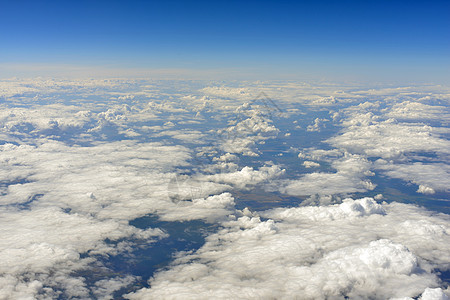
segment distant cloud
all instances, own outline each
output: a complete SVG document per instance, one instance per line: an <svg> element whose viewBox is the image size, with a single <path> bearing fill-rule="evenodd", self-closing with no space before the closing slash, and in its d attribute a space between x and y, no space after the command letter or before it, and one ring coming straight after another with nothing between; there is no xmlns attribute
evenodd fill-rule
<svg viewBox="0 0 450 300"><path fill-rule="evenodd" d="M342 110L345 116L341 122L344 127L341 133L329 139L328 142L332 145L350 152L375 158L381 158L373 166L373 171L381 170L385 174L394 178L399 178L419 185L417 192L427 194L433 194L436 190L447 191L449 174L448 165L439 162L446 159L449 154L450 142L444 137L447 130L442 127L432 127L419 122L426 120L432 120L440 123L445 127L448 122L448 113L446 107L435 105L429 105L418 102L408 101L403 101L393 98L388 100L394 103L383 109L377 104L367 102ZM420 97L420 93L409 92L404 94ZM409 122L400 122L392 117L407 121ZM389 94L393 91L383 91ZM449 98L443 94L443 99Z"/></svg>

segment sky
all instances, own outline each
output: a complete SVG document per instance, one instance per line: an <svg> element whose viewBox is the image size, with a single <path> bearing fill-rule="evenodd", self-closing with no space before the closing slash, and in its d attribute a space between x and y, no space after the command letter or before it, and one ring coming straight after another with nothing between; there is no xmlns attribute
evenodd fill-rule
<svg viewBox="0 0 450 300"><path fill-rule="evenodd" d="M15 75L57 75L96 70L98 74L108 75L155 74L159 72L189 74L242 76L286 79L297 76L316 77L384 79L402 81L402 79L436 82L450 82L450 1L444 1L83 1L3 1L0 6L0 78Z"/></svg>

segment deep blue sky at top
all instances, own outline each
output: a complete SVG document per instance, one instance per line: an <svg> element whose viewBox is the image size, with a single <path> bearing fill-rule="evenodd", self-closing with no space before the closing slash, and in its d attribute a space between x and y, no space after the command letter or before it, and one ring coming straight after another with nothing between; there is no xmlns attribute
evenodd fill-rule
<svg viewBox="0 0 450 300"><path fill-rule="evenodd" d="M362 1L142 1L90 1L76 0L48 1L0 0L0 63L82 64L100 66L162 68L254 68L296 70L327 69L351 72L353 67L381 72L383 68L388 72L394 67L407 71L440 72L444 76L448 75L445 69L450 66L450 1Z"/></svg>

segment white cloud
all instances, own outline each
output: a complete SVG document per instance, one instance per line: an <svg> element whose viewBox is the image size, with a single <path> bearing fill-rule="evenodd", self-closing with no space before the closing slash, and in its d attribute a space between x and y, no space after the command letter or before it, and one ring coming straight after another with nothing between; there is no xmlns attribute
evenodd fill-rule
<svg viewBox="0 0 450 300"><path fill-rule="evenodd" d="M433 105L429 105L418 102L406 101L396 104L388 111L387 116L392 117L397 119L414 120L435 120L440 119L449 122L450 120L450 115L448 112L448 108L444 106Z"/></svg>
<svg viewBox="0 0 450 300"><path fill-rule="evenodd" d="M85 124L91 121L91 113L87 111L80 111L80 107L62 105L60 104L51 104L47 105L36 106L32 108L8 108L6 105L2 105L0 111L0 125L5 131L19 132L23 130L31 131L35 130L40 131L58 128L62 130L66 130L72 127L76 128L80 128Z"/></svg>
<svg viewBox="0 0 450 300"><path fill-rule="evenodd" d="M434 288L436 289L427 288L422 295L420 299L423 300L446 300L450 299L447 295L445 295L441 288Z"/></svg>
<svg viewBox="0 0 450 300"><path fill-rule="evenodd" d="M418 184L418 192L446 191L448 141L443 137L449 129L421 124L422 120L447 122L439 101L448 99L448 90L436 87L388 89L367 91L349 85L266 82L249 82L198 89L199 83L120 79L67 81L38 79L1 81L0 144L0 261L0 299L23 298L93 297L108 299L119 289L132 285L138 278L124 274L110 274L90 280L82 275L101 264L97 256L120 255L132 250L136 242L149 244L168 235L158 228L140 229L129 225L130 220L151 214L164 221L183 221L200 219L220 225L219 232L206 237L206 244L198 250L178 253L176 261L165 270L160 270L151 281L151 289L141 289L134 298L293 298L299 295L312 298L355 297L385 299L391 297L444 297L436 271L450 268L448 215L430 213L412 205L377 203L369 198L341 201L342 194L372 190L376 186L367 179L376 171ZM250 102L262 91L276 99L287 115L303 116L305 107L329 110L334 122L342 120L343 131L328 141L337 149L303 149L304 167L331 166L336 172L314 172L289 180L274 180L296 166L281 166L259 162L259 166L244 166L236 153L254 157L245 159L256 161L259 145L280 132L261 104ZM256 214L245 208L242 212L235 210L235 199L228 191L252 187L261 184L292 195L313 195L302 205L314 203L324 205L274 209ZM201 142L213 139L218 144L190 149L177 144L181 142ZM325 120L318 118L308 129L321 129ZM205 154L210 154L204 165L195 165ZM215 125L227 121L229 126L218 131ZM211 119L214 123L211 131L202 130ZM385 159L371 163L370 156ZM354 103L346 109L334 110Z"/></svg>
<svg viewBox="0 0 450 300"><path fill-rule="evenodd" d="M45 207L29 210L20 211L2 209L0 253L2 264L0 268L0 282L4 282L0 289L0 298L9 299L21 297L36 297L42 293L51 295L57 292L65 291L66 295L86 297L89 295L84 280L71 273L88 269L93 261L92 257L82 258L81 253L99 254L103 255L116 253L125 250L106 244L103 240L107 238L113 241L127 237L132 237L145 240L149 242L165 235L161 230L151 230L144 231L128 225L127 222L112 220L101 220L81 214L68 214L56 207ZM132 242L127 245L122 243L122 247L131 246Z"/></svg>
<svg viewBox="0 0 450 300"><path fill-rule="evenodd" d="M376 214L385 215L385 209L371 198L365 198L354 200L349 198L343 200L342 204L331 206L309 206L300 208L280 208L260 213L261 215L277 219L281 219L287 221L296 221L306 219L316 221L327 220L344 219L348 217L358 217Z"/></svg>
<svg viewBox="0 0 450 300"><path fill-rule="evenodd" d="M177 139L183 141L192 143L196 143L200 142L205 135L199 131L197 130L189 130L183 129L185 130L166 130L154 136L169 136L175 139Z"/></svg>
<svg viewBox="0 0 450 300"><path fill-rule="evenodd" d="M218 130L218 136L219 146L224 152L233 153L241 153L248 156L258 156L256 144L261 143L270 138L275 138L280 131L272 124L273 122L259 110L253 108L247 104L245 104L237 108L237 118L234 123L234 125L229 126L226 128Z"/></svg>
<svg viewBox="0 0 450 300"><path fill-rule="evenodd" d="M167 186L175 166L185 165L189 155L187 149L179 146L165 146L159 143L140 143L133 141L102 143L89 147L69 146L63 143L49 140L39 140L40 144L35 146L5 144L0 146L0 160L1 164L0 181L9 183L1 200L2 205L10 204L2 209L0 251L0 258L3 262L0 272L5 283L0 289L0 296L8 298L16 298L23 294L33 298L38 295L52 295L63 291L67 297L73 296L88 297L89 291L83 278L75 276L73 272L89 269L94 260L92 255L115 255L129 250L135 239L142 239L149 243L165 235L160 229L141 230L129 225L128 221L164 208L167 214L175 214L174 209L188 214L189 207L175 206L168 197ZM207 201L193 207L191 219L208 217L221 209L225 211L229 205ZM106 244L105 239L112 241L126 240L116 244ZM83 253L90 254L85 258L81 258Z"/></svg>
<svg viewBox="0 0 450 300"><path fill-rule="evenodd" d="M304 161L303 164L305 167L306 168L313 168L320 167L320 164L312 161Z"/></svg>
<svg viewBox="0 0 450 300"><path fill-rule="evenodd" d="M312 131L320 132L322 128L325 128L325 122L330 121L327 119L323 119L317 118L313 121L315 122L311 125L307 125L307 131L313 132Z"/></svg>
<svg viewBox="0 0 450 300"><path fill-rule="evenodd" d="M219 195L215 195L205 198L195 198L190 201L181 201L176 203L177 209L174 209L169 206L165 209L157 210L161 220L170 221L181 221L188 220L203 219L209 222L216 222L231 214L235 211L234 207L235 203L233 198L230 193L223 193Z"/></svg>
<svg viewBox="0 0 450 300"><path fill-rule="evenodd" d="M381 158L374 165L374 170L380 170L386 175L394 178L398 178L418 185L417 193L432 194L436 191L447 191L449 184L449 174L448 165L442 162L448 161L450 142L445 136L449 129L442 127L433 127L420 122L438 120L448 124L448 114L445 107L408 101L397 103L398 99L390 99L393 103L380 111L380 106L368 102L342 110L345 116L342 122L344 129L337 135L327 141L337 148L344 149L349 152L376 158ZM394 117L416 122L399 122L389 117Z"/></svg>
<svg viewBox="0 0 450 300"><path fill-rule="evenodd" d="M192 151L182 146L167 146L161 143L150 143L127 140L111 142L94 141L93 134L104 129L105 125L113 124L129 137L133 138L139 134L127 125L153 118L155 110L146 111L139 106L117 105L96 112L86 110L84 106L44 105L32 108L11 109L4 116L6 132L10 134L15 124L32 124L37 137L23 131L18 145L7 143L0 145L0 181L6 184L2 186L1 205L7 205L3 212L4 219L0 221L3 232L0 247L0 256L4 261L1 280L4 284L0 290L0 297L46 297L51 298L60 292L69 297L88 297L90 292L106 298L115 291L133 281L134 277L104 279L89 286L83 277L74 275L77 271L88 270L95 261L94 255L116 255L130 250L135 239L142 239L149 243L165 235L159 228L141 230L127 224L130 220L152 213L158 215L161 220L172 221L203 219L209 222L216 222L234 213L234 198L228 193L214 195L231 187L214 181L239 185L243 183L256 184L269 179L282 172L277 166L263 167L258 170L247 168L231 173L225 178L204 178L200 197L191 197L176 203L169 197L170 181L177 173L176 167L186 167ZM50 128L48 120L54 120L61 129L72 127L81 128L91 140L90 146L70 145L39 134ZM165 123L157 130L163 130L163 134L184 139L200 138L203 134L198 131L168 131ZM275 130L269 124L245 120L262 136L265 132ZM236 159L231 153L221 160ZM104 240L115 241L125 240L116 244L108 244ZM245 129L242 124L236 124L238 132Z"/></svg>
<svg viewBox="0 0 450 300"><path fill-rule="evenodd" d="M224 229L208 237L205 245L193 254L178 258L169 269L158 273L149 281L151 287L127 296L131 299L154 298L172 299L181 295L185 299L224 299L244 297L319 299L338 297L386 299L393 297L416 297L429 287L438 287L440 282L433 270L437 267L447 269L450 265L450 257L447 250L449 241L448 216L438 216L414 206L395 203L381 205L369 198L358 200L347 199L343 204L324 207L300 207L287 209L281 208L261 213L268 220L264 221L247 211L243 217L223 223Z"/></svg>
<svg viewBox="0 0 450 300"><path fill-rule="evenodd" d="M417 191L418 193L427 194L434 194L435 192L436 191L432 188L428 186L423 185L419 185L419 187Z"/></svg>
<svg viewBox="0 0 450 300"><path fill-rule="evenodd" d="M123 277L118 277L110 279L106 279L97 281L95 285L97 287L96 288L93 292L97 299L111 299L114 292L120 290L120 289L128 286L134 282L135 278L131 276L127 276Z"/></svg>
<svg viewBox="0 0 450 300"><path fill-rule="evenodd" d="M377 169L383 170L385 174L391 177L401 179L415 184L419 186L418 191L419 193L432 194L437 190L442 191L449 191L450 181L450 167L448 164L440 163L424 163L418 162L407 164L390 164L382 160L380 160L375 163Z"/></svg>
<svg viewBox="0 0 450 300"><path fill-rule="evenodd" d="M210 86L212 87L207 87L200 90L203 93L207 95L222 97L228 98L249 99L253 98L254 96L252 92L249 88L238 88L222 86Z"/></svg>
<svg viewBox="0 0 450 300"><path fill-rule="evenodd" d="M337 147L343 148L350 152L364 154L374 157L381 157L387 159L398 159L402 155L413 152L432 152L449 155L450 141L443 139L438 135L433 133L433 128L422 124L406 124L396 123L392 120L382 121L378 122L372 114L365 114L363 115L358 115L343 125L347 126L342 134L336 136L328 140L331 144Z"/></svg>
<svg viewBox="0 0 450 300"><path fill-rule="evenodd" d="M221 183L231 184L236 187L240 189L246 188L248 186L259 184L275 178L283 174L286 171L278 166L274 165L272 166L265 166L261 167L257 170L247 166L238 171L226 173L226 172L221 173L212 175L207 175L201 178L207 181L211 181Z"/></svg>
<svg viewBox="0 0 450 300"><path fill-rule="evenodd" d="M282 180L277 188L280 192L292 195L312 195L316 194L325 195L330 195L344 193L364 192L368 190L372 190L376 187L369 179L365 178L374 174L370 170L371 166L370 162L358 155L348 155L349 154L340 159L333 162L332 167L338 171L334 173L328 173L320 172L308 173L297 179Z"/></svg>

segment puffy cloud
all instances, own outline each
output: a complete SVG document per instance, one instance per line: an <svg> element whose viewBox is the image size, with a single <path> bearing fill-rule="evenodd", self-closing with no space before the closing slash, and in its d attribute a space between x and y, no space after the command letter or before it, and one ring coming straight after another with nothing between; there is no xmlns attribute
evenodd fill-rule
<svg viewBox="0 0 450 300"><path fill-rule="evenodd" d="M272 166L265 166L261 167L257 170L247 166L238 171L226 173L222 173L211 175L207 175L203 177L204 180L216 182L223 183L231 184L236 187L242 189L248 186L259 184L266 181L273 179L283 174L286 171L278 166L274 165Z"/></svg>
<svg viewBox="0 0 450 300"><path fill-rule="evenodd" d="M450 299L447 295L445 295L441 288L437 288L433 289L429 288L426 288L420 299L423 300L446 300Z"/></svg>
<svg viewBox="0 0 450 300"><path fill-rule="evenodd" d="M47 133L52 134L58 133L58 131L80 130L87 124L92 123L92 114L88 111L82 111L79 107L73 106L69 106L58 104L51 104L47 105L43 105L30 108L24 108L20 107L10 108L5 105L0 106L0 127L3 128L4 132L10 135L26 136L29 134Z"/></svg>
<svg viewBox="0 0 450 300"><path fill-rule="evenodd" d="M349 126L341 134L329 139L330 143L337 147L343 148L350 152L364 154L374 157L379 157L387 159L393 159L398 158L405 154L415 152L429 152L449 155L450 142L435 134L433 128L429 126L421 124L406 124L396 123L392 120L378 121L371 113L362 115L358 115L343 125Z"/></svg>
<svg viewBox="0 0 450 300"><path fill-rule="evenodd" d="M235 203L233 198L230 193L223 193L219 195L215 195L205 198L195 198L190 201L180 201L176 203L177 209L173 209L169 205L168 208L157 210L161 220L170 221L186 221L198 219L203 219L209 222L216 222L231 214L235 211L234 207Z"/></svg>
<svg viewBox="0 0 450 300"><path fill-rule="evenodd" d="M346 296L351 298L428 297L445 297L436 271L449 269L448 216L429 212L411 205L378 203L370 198L341 200L341 194L369 191L375 187L367 178L377 171L418 184L418 192L446 191L448 141L442 137L449 130L422 124L417 118L433 122L437 117L444 127L448 115L439 112L448 98L448 89L434 87L362 90L353 85L317 84L286 82L249 82L198 89L199 83L139 80L72 80L3 80L0 85L1 108L0 157L0 260L0 298L110 298L119 290L130 287L138 278L128 273L118 274L102 263L109 256L122 256L141 244L151 245L168 234L157 228L139 229L130 225L130 220L150 214L163 221L186 221L199 219L219 225L218 232L206 237L206 242L199 250L177 253L174 263L150 279L151 287L129 295L133 298L330 298ZM326 109L335 123L341 119L342 131L327 141L337 149L302 149L304 166L321 166L321 171L302 175L291 175L297 165L284 164L286 155L275 165L257 160L259 144L277 136L279 130L270 117L277 107L267 107L267 103L252 101L261 91L271 96L283 107L284 116L300 116ZM260 184L293 195L312 195L301 207L278 208L258 213L236 210L232 190L250 188ZM308 132L307 124L301 123L286 140L294 141L299 131ZM308 129L315 130L322 127L323 113ZM295 141L294 149L298 152L301 141ZM243 161L252 161L252 167L243 165ZM371 157L385 158L373 163ZM253 157L239 158L238 153ZM276 179L283 174L290 179ZM329 166L336 171L324 171Z"/></svg>
<svg viewBox="0 0 450 300"><path fill-rule="evenodd" d="M241 153L250 156L258 156L256 146L258 142L262 142L270 138L275 138L280 131L273 125L273 121L271 120L260 111L251 107L247 103L238 108L238 117L235 121L235 125L228 126L227 128L218 130L218 139L220 143L219 147L225 152L232 153Z"/></svg>
<svg viewBox="0 0 450 300"><path fill-rule="evenodd" d="M178 258L171 267L156 274L149 282L151 287L128 295L129 299L156 298L172 299L181 296L185 299L204 299L208 298L223 299L246 297L317 299L340 297L386 299L396 297L416 297L429 287L439 287L440 281L434 272L436 268L447 269L450 265L450 257L447 250L449 239L448 216L433 214L415 206L396 203L380 204L369 198L355 200L348 199L339 205L316 207L279 208L261 213L265 220L245 210L242 217L222 223L223 229L207 238L206 244L194 253Z"/></svg>
<svg viewBox="0 0 450 300"><path fill-rule="evenodd" d="M413 183L419 186L418 191L419 193L428 194L433 194L436 190L445 191L449 191L450 181L450 167L448 164L438 163L425 163L417 162L409 164L390 164L382 160L376 162L376 167L381 170L387 175L394 178L399 178Z"/></svg>
<svg viewBox="0 0 450 300"><path fill-rule="evenodd" d="M388 111L387 116L392 117L397 119L414 120L432 120L441 119L448 122L450 118L450 114L448 112L448 108L444 106L434 105L429 105L418 102L406 101L394 105Z"/></svg>
<svg viewBox="0 0 450 300"><path fill-rule="evenodd" d="M369 181L363 181L357 178L348 176L338 173L311 173L305 175L297 180L293 180L285 181L283 186L281 186L279 190L284 193L297 196L304 195L323 194L328 195L346 193L363 192L373 188Z"/></svg>
<svg viewBox="0 0 450 300"><path fill-rule="evenodd" d="M333 162L332 167L338 171L334 173L328 173L320 172L308 173L297 179L282 180L278 188L281 192L293 195L315 195L313 194L327 195L347 193L362 192L374 189L376 185L365 177L373 175L374 174L370 171L371 163L367 160L357 155L350 155L348 154L341 159Z"/></svg>
<svg viewBox="0 0 450 300"><path fill-rule="evenodd" d="M111 295L115 292L134 283L135 279L131 276L126 276L124 277L118 277L110 279L106 279L97 281L95 285L95 289L93 290L93 294L95 295L97 299L111 299Z"/></svg>
<svg viewBox="0 0 450 300"><path fill-rule="evenodd" d="M363 216L375 214L385 215L385 209L371 198L365 198L354 200L349 198L343 200L343 203L339 205L329 206L309 206L300 208L291 208L287 209L283 208L275 209L261 213L262 216L269 216L276 219L281 219L285 221L297 221L303 219L318 221L323 220L328 220L343 219L348 217Z"/></svg>
<svg viewBox="0 0 450 300"><path fill-rule="evenodd" d="M320 164L312 161L304 161L303 164L305 167L306 168L311 168L320 167Z"/></svg>
<svg viewBox="0 0 450 300"><path fill-rule="evenodd" d="M160 143L142 143L134 141L123 141L97 144L90 146L69 146L64 143L50 140L39 140L40 144L34 146L6 144L0 145L1 181L6 182L1 199L4 208L2 212L0 254L4 262L2 271L4 284L0 294L7 298L15 298L23 294L32 297L47 295L50 299L56 293L64 293L67 297L72 296L88 297L90 290L96 290L95 286L88 287L84 278L73 274L79 271L88 270L95 261L95 255L115 255L128 251L136 240L142 239L149 243L166 235L159 229L140 230L128 224L129 220L155 212L161 219L174 221L200 219L212 222L234 212L234 200L229 193L197 199L176 204L168 196L169 181L175 174L175 167L186 166L186 160L190 157L188 149L180 146L166 146ZM98 293L103 294L113 290L118 283L110 277ZM211 193L211 188L206 184L206 194ZM109 245L105 240L118 242ZM127 280L121 283L126 284L131 282Z"/></svg>
<svg viewBox="0 0 450 300"><path fill-rule="evenodd" d="M418 193L427 194L434 194L435 192L436 191L432 188L428 186L423 185L419 185L419 187L417 191Z"/></svg>
<svg viewBox="0 0 450 300"><path fill-rule="evenodd" d="M204 178L200 197L187 196L183 201L174 202L170 195L170 181L180 171L176 168L186 168L192 151L182 146L167 146L160 142L146 142L134 140L110 141L96 141L96 134L107 133L111 124L129 138L141 137L133 125L153 118L158 111L154 106L130 105L113 105L101 109L95 107L55 105L50 104L24 108L12 108L2 117L6 134L14 134L14 126L22 128L17 143L5 143L0 146L0 162L1 202L2 208L0 256L5 262L1 274L0 298L35 297L53 298L62 295L66 297L89 297L90 293L107 298L114 292L136 280L134 276L117 277L107 276L96 282L88 282L80 273L100 265L96 256L119 255L131 250L136 240L143 240L148 244L167 235L157 228L142 230L129 225L129 221L148 214L156 214L161 220L175 221L203 219L209 222L216 222L235 212L234 199L229 193L220 193L231 187L213 181L240 184L244 181L252 185L267 180L281 172L277 167L263 167L258 170L247 168L230 175L231 181L224 178ZM60 129L78 128L79 134L71 142L54 140L55 136L45 136L45 131L49 129L49 120L54 120ZM157 129L160 135L166 135L185 140L202 137L203 133L193 130L173 130L174 124L169 121ZM263 136L265 131L271 131L273 127L254 118L246 122ZM218 160L237 159L228 153ZM30 131L24 131L20 124L31 124ZM248 127L237 123L237 131L242 132ZM87 138L90 144L77 143ZM185 113L174 109L169 109L173 112ZM134 100L131 95L124 100Z"/></svg>
<svg viewBox="0 0 450 300"><path fill-rule="evenodd" d="M345 116L342 122L344 129L337 135L327 140L334 146L352 153L357 153L368 157L381 158L373 166L373 170L380 170L386 175L394 178L398 178L418 185L417 192L424 194L432 194L436 191L447 191L449 183L447 179L449 175L448 165L444 163L449 157L450 141L444 137L448 129L440 127L433 127L422 122L427 121L437 121L447 122L448 116L444 107L436 105L428 105L421 103L409 101L403 101L398 104L395 98L392 105L380 110L379 106L368 102L348 108L343 111ZM400 122L388 117L393 117L417 122Z"/></svg>
<svg viewBox="0 0 450 300"><path fill-rule="evenodd" d="M2 262L0 270L0 282L4 282L0 289L0 298L9 299L23 297L49 297L64 291L67 296L75 296L88 297L89 293L83 278L73 274L78 271L91 269L94 261L91 255L100 255L115 254L119 251L123 251L134 243L130 239L129 243L122 243L120 247L115 247L106 243L105 238L114 241L124 238L144 239L149 242L165 235L161 230L143 230L130 226L125 221L107 220L101 220L81 214L69 214L54 206L21 211L3 209L1 222L2 228L0 247L0 258ZM91 254L84 258L80 255L87 253Z"/></svg>
<svg viewBox="0 0 450 300"><path fill-rule="evenodd" d="M130 126L129 123L146 122L157 119L155 112L147 110L140 105L136 106L122 105L114 105L108 108L104 111L96 112L97 107L88 107L90 110L80 104L74 105L52 104L34 105L30 107L9 107L5 105L0 106L0 127L3 128L4 140L10 141L15 137L19 137L22 142L34 143L34 139L44 137L58 138L61 140L75 140L80 141L83 135L102 134L115 132L130 137L135 137L141 135L137 132L142 130L139 126ZM95 139L91 135L90 140Z"/></svg>
<svg viewBox="0 0 450 300"><path fill-rule="evenodd" d="M201 140L205 135L200 132L201 131L193 130L166 130L155 136L169 136L175 139L176 139L187 142L193 143L197 143L201 141Z"/></svg>
<svg viewBox="0 0 450 300"><path fill-rule="evenodd" d="M247 87L238 87L216 86L212 86L210 87L206 87L200 90L200 92L204 93L206 95L220 97L224 98L247 99L251 99L255 97L254 91L253 91Z"/></svg>
<svg viewBox="0 0 450 300"><path fill-rule="evenodd" d="M315 131L320 132L322 128L326 127L325 126L325 122L329 121L330 120L317 118L313 121L315 122L311 125L308 125L307 130L308 131Z"/></svg>
<svg viewBox="0 0 450 300"><path fill-rule="evenodd" d="M30 297L64 292L68 296L88 297L89 291L83 278L73 275L74 272L89 269L95 255L108 255L120 253L130 248L136 239L144 239L148 243L165 235L160 229L141 230L129 225L128 221L140 216L153 212L159 207L166 207L165 203L169 202L166 189L170 173L166 175L175 165L182 165L189 156L183 147L165 146L157 143L147 144L132 142L101 143L92 147L70 146L54 141L47 141L39 145L33 146L5 144L1 146L0 160L2 164L1 182L8 182L2 201L0 256L3 262L1 273L5 282L0 291L2 297L15 298L28 293ZM127 240L116 244L108 244L104 240L117 241L121 239ZM153 196L155 201L144 201ZM89 254L85 258L81 254Z"/></svg>

